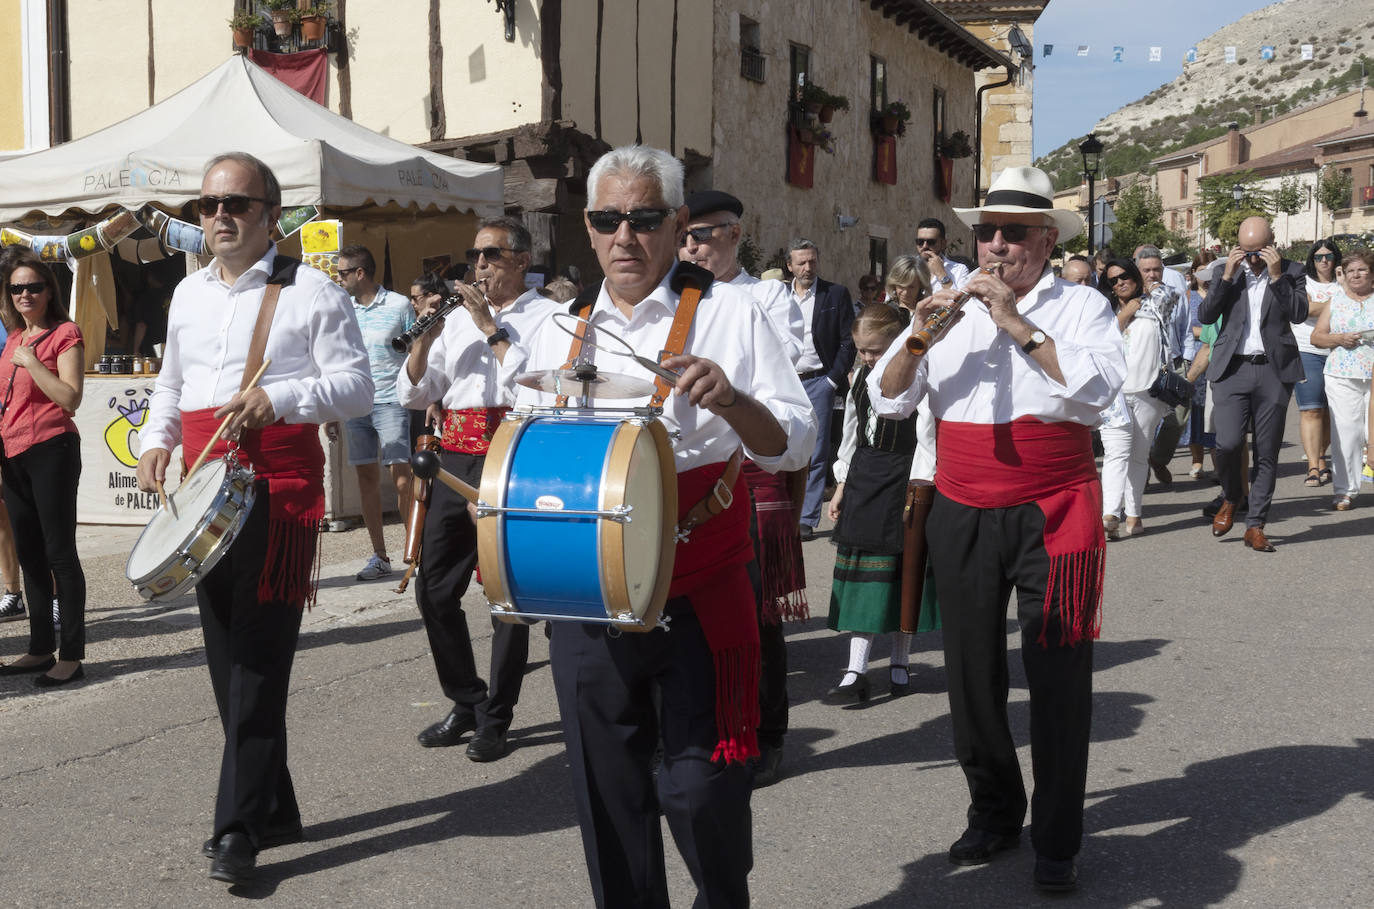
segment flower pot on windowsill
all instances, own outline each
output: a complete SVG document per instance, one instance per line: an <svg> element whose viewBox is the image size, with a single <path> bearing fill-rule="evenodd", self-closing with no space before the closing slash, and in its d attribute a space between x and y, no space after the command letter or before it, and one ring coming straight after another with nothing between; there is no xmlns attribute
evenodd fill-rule
<svg viewBox="0 0 1374 909"><path fill-rule="evenodd" d="M319 41L324 37L328 20L322 16L302 16L301 21L301 38L306 41Z"/></svg>
<svg viewBox="0 0 1374 909"><path fill-rule="evenodd" d="M289 10L271 10L270 15L274 32L277 36L289 36L293 30L293 24Z"/></svg>
<svg viewBox="0 0 1374 909"><path fill-rule="evenodd" d="M819 122L826 124L832 122L836 109L830 105L822 105L817 114Z"/></svg>
<svg viewBox="0 0 1374 909"><path fill-rule="evenodd" d="M899 118L895 116L883 115L881 119L882 130L885 135L896 136L900 122Z"/></svg>
<svg viewBox="0 0 1374 909"><path fill-rule="evenodd" d="M233 29L232 33L233 39L233 43L236 48L248 48L253 46L254 42L255 28L243 28Z"/></svg>

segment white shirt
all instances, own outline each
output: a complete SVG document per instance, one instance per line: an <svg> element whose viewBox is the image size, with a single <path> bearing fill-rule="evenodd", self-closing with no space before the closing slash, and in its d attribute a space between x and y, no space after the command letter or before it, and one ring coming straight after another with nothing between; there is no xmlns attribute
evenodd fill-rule
<svg viewBox="0 0 1374 909"><path fill-rule="evenodd" d="M276 249L275 244L231 286L221 280L218 259L179 282L169 308L165 354L140 439L142 450L173 449L181 440L181 412L223 406L239 389L256 320ZM321 423L366 415L372 410L374 387L368 358L349 295L320 271L301 264L293 283L282 287L264 355L271 362L259 385L267 394L277 417L289 423Z"/></svg>
<svg viewBox="0 0 1374 909"><path fill-rule="evenodd" d="M745 288L753 295L778 331L780 339L787 351L790 359L794 364L800 358L806 334L806 323L799 305L784 283L776 280L762 281L742 269L728 284Z"/></svg>
<svg viewBox="0 0 1374 909"><path fill-rule="evenodd" d="M968 281L971 273L970 269L966 266L954 260L942 256L941 258L947 275L953 282L950 286L954 289L962 289L963 285Z"/></svg>
<svg viewBox="0 0 1374 909"><path fill-rule="evenodd" d="M823 368L823 363L815 347L813 334L814 312L816 301L816 285L814 281L805 293L798 295L794 281L789 287L789 293L803 316L803 335L800 355L795 359L795 369L797 373L812 372Z"/></svg>
<svg viewBox="0 0 1374 909"><path fill-rule="evenodd" d="M1020 313L1053 340L1065 383L1056 382L1004 332L994 325L985 306L973 299L963 308L964 317L920 361L912 385L893 398L883 398L880 381L888 363L896 356L909 356L904 347L905 336L898 338L878 362L869 379L870 397L874 410L884 415L907 416L924 396L935 419L984 424L1007 423L1027 415L1049 422L1075 422L1094 427L1123 384L1125 369L1121 335L1106 298L1094 289L1062 281L1047 268L1037 285L1017 304Z"/></svg>
<svg viewBox="0 0 1374 909"><path fill-rule="evenodd" d="M552 314L566 307L532 289L492 314L498 328L505 328L509 335L509 345L503 360L499 360L465 307L458 307L448 314L440 334L430 347L425 372L419 383L411 383L407 368L402 368L397 380L399 402L407 408L420 409L440 400L445 409L463 409L512 406L515 401L515 377L526 369L528 358L527 341Z"/></svg>
<svg viewBox="0 0 1374 909"><path fill-rule="evenodd" d="M1311 334L1320 316L1316 311L1328 305L1335 294L1341 290L1339 283L1335 282L1324 283L1308 275L1305 280L1307 296L1309 301L1309 316L1306 321L1291 326L1300 351L1324 357L1329 356L1331 350L1315 347L1311 342Z"/></svg>
<svg viewBox="0 0 1374 909"><path fill-rule="evenodd" d="M936 458L935 454L936 434L934 422L927 407L918 412L916 428L917 445L907 479L920 481L919 485L933 485ZM852 389L845 397L842 439L840 447L832 464L832 471L837 485L847 482L849 467L857 451L858 435L857 410ZM866 436L871 438L877 430L878 414L870 408Z"/></svg>
<svg viewBox="0 0 1374 909"><path fill-rule="evenodd" d="M746 448L744 453L766 471L795 470L807 466L815 443L816 422L811 405L771 323L746 290L715 281L701 298L684 353L712 360L722 368L733 387L754 397L777 419L788 439L784 452L767 456ZM672 439L677 472L728 460L742 442L726 420L705 409L690 405L685 396L670 394L663 406L662 423ZM671 271L652 293L638 304L628 319L615 307L603 285L589 318L593 326L603 327L624 339L638 354L653 359L664 346L680 298L670 287ZM572 339L549 320L530 341L529 368L536 369L560 368L566 360ZM633 361L597 349L590 357L604 371L629 375L652 382L655 376ZM517 386L517 405L552 406L556 399L552 394ZM601 398L588 403L594 406L647 406L648 396L640 400L611 402Z"/></svg>
<svg viewBox="0 0 1374 909"><path fill-rule="evenodd" d="M1262 309L1266 292L1269 285L1269 272L1266 264L1257 275L1247 262L1241 265L1245 278L1249 317L1246 336L1240 352L1243 355L1261 355L1265 353L1261 331Z"/></svg>

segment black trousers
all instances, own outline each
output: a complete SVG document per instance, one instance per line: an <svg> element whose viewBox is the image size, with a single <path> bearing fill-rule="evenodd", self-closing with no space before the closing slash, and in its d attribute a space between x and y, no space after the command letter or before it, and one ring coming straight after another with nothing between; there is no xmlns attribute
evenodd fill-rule
<svg viewBox="0 0 1374 909"><path fill-rule="evenodd" d="M666 815L672 836L698 890L695 907L743 907L749 905L748 874L752 867L751 773L744 765L711 762L717 740L714 664L702 630L686 598L668 602L669 630L620 634L597 625L569 622L555 623L550 646L552 666L587 865L597 907L657 907L669 905L659 813ZM665 750L655 786L651 763L660 736Z"/></svg>
<svg viewBox="0 0 1374 909"><path fill-rule="evenodd" d="M1212 383L1216 432L1215 461L1223 493L1227 501L1239 503L1243 497L1243 472L1246 467L1241 452L1247 430L1252 428L1255 470L1248 494L1247 526L1265 525L1276 483L1278 455L1282 444L1286 414L1294 385L1281 382L1270 364L1255 364L1233 357L1222 378Z"/></svg>
<svg viewBox="0 0 1374 909"><path fill-rule="evenodd" d="M29 606L30 638L27 654L45 657L57 650L59 660L77 661L85 658L85 627L86 581L76 546L77 492L82 466L79 434L70 431L39 443L14 456L0 460L4 500L12 522L16 552L22 569L25 593ZM59 602L60 638L54 628L51 604L55 594Z"/></svg>
<svg viewBox="0 0 1374 909"><path fill-rule="evenodd" d="M290 675L302 617L302 604L258 601L258 581L267 553L269 502L265 482L258 482L256 502L239 535L225 555L196 587L209 673L225 737L215 809L213 835L218 838L231 831L245 832L257 849L266 831L297 826L301 819L287 763L286 710Z"/></svg>
<svg viewBox="0 0 1374 909"><path fill-rule="evenodd" d="M466 498L435 481L422 535L421 568L416 585L416 598L428 636L441 689L458 709L474 712L479 730L503 734L508 730L519 695L528 658L529 626L492 620L491 689L478 674L468 624L461 602L470 582L477 559L477 529L467 509ZM480 485L483 457L446 451L441 454L443 468L475 486Z"/></svg>
<svg viewBox="0 0 1374 909"><path fill-rule="evenodd" d="M1030 731L1034 790L1031 803L1032 841L1038 854L1057 860L1075 856L1080 849L1092 703L1092 643L1089 639L1075 646L1060 646L1059 604L1052 602L1047 620L1044 607L1049 561L1043 542L1044 514L1035 504L984 510L959 504L937 493L928 521L942 531L929 537L930 555L941 600L946 665L956 753L970 788L969 826L1001 834L1019 834L1028 805L1007 714L1009 680L1005 609L1014 589L1021 632L1021 654L1030 694ZM1044 628L1048 647L1036 642Z"/></svg>

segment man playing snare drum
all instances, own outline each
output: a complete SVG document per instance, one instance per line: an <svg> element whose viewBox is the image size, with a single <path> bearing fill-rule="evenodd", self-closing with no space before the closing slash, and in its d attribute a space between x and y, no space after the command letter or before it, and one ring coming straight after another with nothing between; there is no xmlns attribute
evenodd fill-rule
<svg viewBox="0 0 1374 909"><path fill-rule="evenodd" d="M663 905L668 899L658 815L662 809L703 905L746 906L752 857L749 758L757 754L759 639L747 564L753 557L748 535L749 498L739 471L738 451L769 472L805 467L816 440L812 409L779 337L746 290L712 282L710 273L685 263L675 266L678 241L687 224L682 163L663 150L628 145L605 154L589 173L588 234L606 277L591 307L579 308L596 327L621 336L640 354L653 358L670 347L669 326L690 308L680 281L695 282L703 292L682 351L661 362L680 376L663 404L662 421L672 437L679 497L679 540L665 614L669 630L622 634L597 624L556 623L549 648L592 889L597 906ZM570 337L550 321L531 342L530 368L557 369L568 359ZM655 376L627 359L597 356L599 368L652 381ZM517 404L552 404L553 396L521 387ZM650 765L660 738L665 750L656 788ZM646 405L646 399L583 402Z"/></svg>
<svg viewBox="0 0 1374 909"><path fill-rule="evenodd" d="M225 735L212 835L202 849L213 861L210 877L236 885L251 881L258 850L301 839L301 821L288 768L285 717L290 672L304 605L314 597L314 567L319 523L324 514L323 458L317 424L368 414L374 391L366 352L348 294L320 272L278 255L268 232L280 213L281 191L275 175L261 160L239 152L210 160L198 204L207 248L216 258L178 284L170 307L165 355L141 437L143 451L137 470L139 488L151 492L164 482L172 448L181 442L185 460L193 463L223 419L229 417L224 437L237 440L240 460L250 464L256 475L256 500L239 534L224 556L196 587L211 681ZM248 361L260 310L280 294L262 357L271 363L256 386L242 390L245 374L257 371ZM211 451L212 458L225 453L223 439ZM203 469L223 469L212 459Z"/></svg>

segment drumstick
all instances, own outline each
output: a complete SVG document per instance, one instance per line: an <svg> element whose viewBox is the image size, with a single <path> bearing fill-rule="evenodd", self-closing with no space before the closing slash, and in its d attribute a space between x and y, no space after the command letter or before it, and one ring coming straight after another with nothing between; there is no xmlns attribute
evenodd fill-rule
<svg viewBox="0 0 1374 909"><path fill-rule="evenodd" d="M209 452L219 440L234 414L226 415L195 462L185 475L189 479L205 461ZM245 392L255 387L264 374L271 363L271 359L264 359L262 365L247 386L241 390Z"/></svg>
<svg viewBox="0 0 1374 909"><path fill-rule="evenodd" d="M173 502L166 492L162 481L156 481L156 487L162 503L163 507L168 509L172 515L173 519L180 520Z"/></svg>

